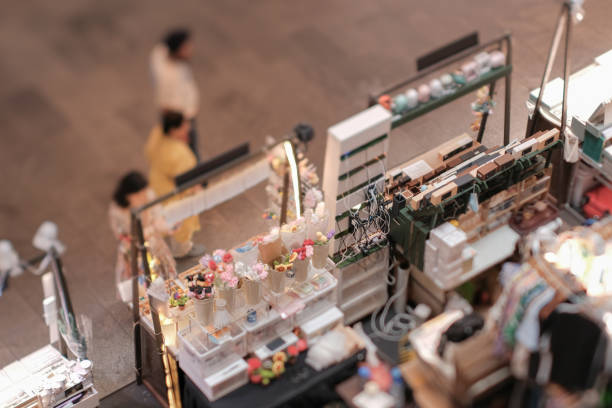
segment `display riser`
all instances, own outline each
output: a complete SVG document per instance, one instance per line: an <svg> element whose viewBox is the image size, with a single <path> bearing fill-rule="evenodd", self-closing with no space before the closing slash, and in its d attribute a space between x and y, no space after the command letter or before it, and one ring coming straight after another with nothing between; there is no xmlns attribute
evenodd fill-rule
<svg viewBox="0 0 612 408"><path fill-rule="evenodd" d="M388 297L387 288L388 252L386 249L382 249L345 267L341 268L335 268L333 272L338 282L338 305L344 314L344 320L345 324L350 324L373 312L385 304Z"/></svg>

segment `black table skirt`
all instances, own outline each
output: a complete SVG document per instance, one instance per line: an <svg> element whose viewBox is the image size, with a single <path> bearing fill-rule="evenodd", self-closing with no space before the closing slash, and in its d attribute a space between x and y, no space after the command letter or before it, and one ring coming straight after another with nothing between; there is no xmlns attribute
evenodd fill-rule
<svg viewBox="0 0 612 408"><path fill-rule="evenodd" d="M335 385L355 374L358 362L364 359L365 351L361 350L347 359L327 369L317 372L310 367L304 362L306 353L302 353L295 364L286 366L286 372L267 386L252 384L247 384L216 401L210 402L194 383L180 369L182 396L182 407L187 408L205 407L218 408L230 408L251 407L255 408L282 407L318 407L332 401L340 401L341 399L334 391Z"/></svg>

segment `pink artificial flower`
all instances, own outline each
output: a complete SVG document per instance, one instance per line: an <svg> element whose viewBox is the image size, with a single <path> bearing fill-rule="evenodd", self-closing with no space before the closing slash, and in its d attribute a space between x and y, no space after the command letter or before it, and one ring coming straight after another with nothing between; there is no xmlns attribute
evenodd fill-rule
<svg viewBox="0 0 612 408"><path fill-rule="evenodd" d="M305 246L305 256L308 258L312 257L314 252L313 246L309 245Z"/></svg>
<svg viewBox="0 0 612 408"><path fill-rule="evenodd" d="M234 276L233 276L229 279L228 284L228 286L232 288L238 287L237 286L238 282L238 278Z"/></svg>
<svg viewBox="0 0 612 408"><path fill-rule="evenodd" d="M266 269L262 269L261 272L258 273L260 280L265 280L268 275L268 273Z"/></svg>
<svg viewBox="0 0 612 408"><path fill-rule="evenodd" d="M220 256L222 259L225 256L226 252L225 250L221 249L217 249L213 251L213 257Z"/></svg>
<svg viewBox="0 0 612 408"><path fill-rule="evenodd" d="M199 262L202 267L208 267L210 260L212 260L212 258L209 254L205 255L201 258L200 258Z"/></svg>
<svg viewBox="0 0 612 408"><path fill-rule="evenodd" d="M234 273L234 265L232 264L225 264L225 269L224 267L225 272L229 273L231 275L235 274Z"/></svg>

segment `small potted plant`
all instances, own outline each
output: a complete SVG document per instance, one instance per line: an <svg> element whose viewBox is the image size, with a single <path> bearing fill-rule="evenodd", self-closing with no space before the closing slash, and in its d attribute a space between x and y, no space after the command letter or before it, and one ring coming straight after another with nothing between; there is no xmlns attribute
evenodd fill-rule
<svg viewBox="0 0 612 408"><path fill-rule="evenodd" d="M183 311L189 299L189 297L178 291L175 291L171 297L170 295L169 304L170 308L177 308L181 311Z"/></svg>
<svg viewBox="0 0 612 408"><path fill-rule="evenodd" d="M297 254L297 258L295 260L293 266L295 280L299 282L304 282L308 277L308 268L310 263L310 259L313 255L314 251L313 249L314 241L308 239L303 242L302 246L293 250L293 252Z"/></svg>
<svg viewBox="0 0 612 408"><path fill-rule="evenodd" d="M317 269L321 269L325 268L327 262L327 258L329 253L329 240L334 236L334 231L332 230L325 235L321 232L317 232L317 237L314 243L314 251L313 255L312 260L313 267Z"/></svg>

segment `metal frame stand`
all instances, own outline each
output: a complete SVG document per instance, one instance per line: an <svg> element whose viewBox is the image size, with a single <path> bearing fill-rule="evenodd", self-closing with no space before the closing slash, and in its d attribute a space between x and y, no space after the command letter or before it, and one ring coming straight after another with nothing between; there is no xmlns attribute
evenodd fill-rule
<svg viewBox="0 0 612 408"><path fill-rule="evenodd" d="M561 119L559 126L560 134L560 140L564 142L567 123L567 103L570 63L570 48L572 17L571 0L565 0L563 4L560 12L545 66L544 73L541 80L539 93L535 103L534 109L528 120L526 131L526 137L530 136L540 129L542 122L550 123L543 115L541 109L542 101L545 91L561 40L561 36L565 30L563 65L563 81L564 79ZM557 169L552 180L551 193L553 197L557 200L557 205L560 206L566 203L571 192L567 189L568 185L573 173L573 164L565 162L562 153L556 153L552 158L553 164Z"/></svg>
<svg viewBox="0 0 612 408"><path fill-rule="evenodd" d="M460 50L454 54L448 55L443 59L427 67L422 70L412 77L375 94L371 94L368 99L369 107L377 103L379 97L384 94L389 94L412 83L422 79L443 68L456 63L461 60L496 45L500 51L505 44L506 54L506 66L509 69L501 75L494 78L483 81L477 79L464 86L465 89L474 90L478 88L472 89L473 84L478 84L478 86L490 85L489 92L492 98L494 92L495 84L501 77L505 77L504 116L504 136L503 134L504 145L508 144L510 140L511 87L512 59L512 38L510 33L507 33L502 36L483 44ZM406 118L401 118L394 121L392 128L396 128L416 118L458 98L469 92L459 88L452 97L449 97L445 100L440 100L435 106L413 114L409 111L405 114ZM487 120L488 114L484 114L481 123L477 138L479 143L482 141ZM413 110L418 110L418 107Z"/></svg>
<svg viewBox="0 0 612 408"><path fill-rule="evenodd" d="M570 54L570 49L569 45L571 37L571 10L569 1L565 1L562 6L553 38L550 49L548 54L544 72L540 85L540 90L535 105L534 110L528 122L526 134L526 138L530 136L535 132L535 128L537 121L541 116L540 110L546 84L548 83L551 71L558 49L563 29L565 29L564 56L564 69L563 67L564 82L561 123L560 130L560 138L564 138L567 119L567 93L569 78Z"/></svg>
<svg viewBox="0 0 612 408"><path fill-rule="evenodd" d="M151 273L147 258L148 250L145 241L143 227L140 217L143 212L152 207L162 203L172 198L186 190L202 183L210 178L243 162L260 153L256 152L222 164L222 165L179 186L169 193L154 200L138 208L131 210L131 241L130 260L132 276L132 308L136 380L139 385L143 384L157 395L153 387L143 379L142 344L140 315L139 308L139 291L138 284L139 274L138 259L142 260L145 279L145 285L148 289L151 277ZM159 315L154 308L150 309L155 335L155 341L162 367L168 367L171 384L164 384L168 392L173 394L174 407L181 408L180 392L178 388L176 370L176 361L164 352L164 342ZM286 173L287 180L284 184L283 199L288 198L289 172ZM280 215L286 219L286 202L285 211ZM298 186L300 185L299 174L298 170ZM165 356L169 357L164 361Z"/></svg>

